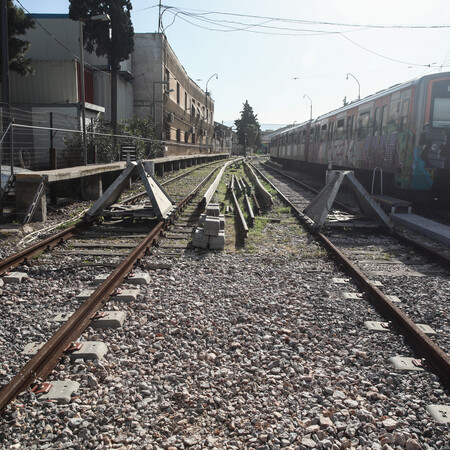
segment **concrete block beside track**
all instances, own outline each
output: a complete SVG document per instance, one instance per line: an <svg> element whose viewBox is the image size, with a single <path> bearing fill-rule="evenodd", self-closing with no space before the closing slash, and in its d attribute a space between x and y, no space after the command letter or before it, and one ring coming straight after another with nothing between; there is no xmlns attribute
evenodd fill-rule
<svg viewBox="0 0 450 450"><path fill-rule="evenodd" d="M126 313L122 311L103 311L98 318L93 318L91 321L90 326L94 328L117 328L122 326L124 322L126 317ZM66 322L71 316L74 312L70 312L66 313L61 313L55 316L52 321L60 323Z"/></svg>
<svg viewBox="0 0 450 450"><path fill-rule="evenodd" d="M19 283L23 282L24 279L29 278L27 274L23 272L12 272L5 274L2 278L3 282L6 283L10 284Z"/></svg>
<svg viewBox="0 0 450 450"><path fill-rule="evenodd" d="M204 228L203 230L205 235L212 236L216 236L219 234L220 228L220 221L219 217L215 217L207 216L204 223Z"/></svg>
<svg viewBox="0 0 450 450"><path fill-rule="evenodd" d="M150 281L150 277L148 273L139 272L139 273L135 272L137 273L130 274L124 281L124 282L135 285L148 284ZM94 285L99 285L105 281L109 275L110 274L106 275L100 275L96 276L93 282Z"/></svg>
<svg viewBox="0 0 450 450"><path fill-rule="evenodd" d="M48 393L42 394L39 398L39 400L46 401L52 401L63 404L69 403L74 392L78 390L80 385L78 382L69 380L62 380L60 381L53 381L50 383L51 387Z"/></svg>
<svg viewBox="0 0 450 450"><path fill-rule="evenodd" d="M110 298L114 300L125 302L129 302L136 301L138 296L140 292L139 289L123 289L122 291L117 293Z"/></svg>
<svg viewBox="0 0 450 450"><path fill-rule="evenodd" d="M218 204L211 203L207 205L206 210L206 215L209 216L218 217L220 214L220 208L219 204Z"/></svg>
<svg viewBox="0 0 450 450"><path fill-rule="evenodd" d="M107 353L108 349L107 345L102 342L94 341L85 341L74 344L82 344L76 348L72 351L67 351L65 354L72 360L81 359L85 360L89 360L102 359L105 354ZM29 356L34 356L46 343L32 342L24 347L22 354Z"/></svg>
<svg viewBox="0 0 450 450"><path fill-rule="evenodd" d="M209 243L209 248L212 250L222 250L224 249L225 241L225 235L223 231L222 232L221 230L217 236L210 236Z"/></svg>
<svg viewBox="0 0 450 450"><path fill-rule="evenodd" d="M207 249L209 241L209 236L205 235L203 231L203 229L197 228L195 231L193 241L193 246L198 248Z"/></svg>

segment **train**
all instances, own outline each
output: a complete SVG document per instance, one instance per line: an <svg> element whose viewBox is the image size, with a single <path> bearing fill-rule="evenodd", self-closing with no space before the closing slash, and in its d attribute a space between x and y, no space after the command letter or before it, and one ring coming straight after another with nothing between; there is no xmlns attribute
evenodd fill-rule
<svg viewBox="0 0 450 450"><path fill-rule="evenodd" d="M306 168L311 171L329 168L344 170L353 170L362 183L371 190L373 186L379 191L414 200L434 198L449 200L450 186L450 71L423 76L391 87L305 122L285 128L273 133L269 146L270 159L281 164L286 168Z"/></svg>

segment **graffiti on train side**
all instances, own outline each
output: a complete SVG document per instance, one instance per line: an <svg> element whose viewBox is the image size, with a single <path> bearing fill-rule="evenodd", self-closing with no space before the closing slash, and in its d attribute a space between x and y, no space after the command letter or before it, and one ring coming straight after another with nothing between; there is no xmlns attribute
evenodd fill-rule
<svg viewBox="0 0 450 450"><path fill-rule="evenodd" d="M335 165L352 168L363 169L369 169L375 167L380 167L391 172L395 172L402 166L401 157L401 148L404 147L404 142L406 138L405 133L394 131L389 136L386 134L379 136L366 136L365 141L360 141L352 139L339 139L332 142L325 142L320 144L316 162L327 164L329 160Z"/></svg>

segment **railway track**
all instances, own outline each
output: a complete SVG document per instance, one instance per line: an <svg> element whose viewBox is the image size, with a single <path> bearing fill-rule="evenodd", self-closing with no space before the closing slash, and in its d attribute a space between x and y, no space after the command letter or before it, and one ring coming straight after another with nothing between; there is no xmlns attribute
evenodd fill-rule
<svg viewBox="0 0 450 450"><path fill-rule="evenodd" d="M153 221L121 219L91 223L81 222L20 252L5 259L0 265L3 271L10 270L24 263L31 262L33 258L45 251L51 250L39 261L34 261L34 266L47 267L53 272L66 269L56 267L56 260L65 261L68 256L79 261L71 267L114 267L112 273L104 274L99 286L84 296L88 297L68 319L18 372L16 376L0 391L0 411L4 410L6 406L22 392L38 381L36 389L41 390L42 383L49 375L70 346L92 322L98 311L105 306L111 295L120 294L119 287L143 257L150 252L157 255L163 244L159 244L156 251L152 250L165 230L175 221L175 216L168 220ZM204 186L220 165L216 164L216 168L199 168L165 183L173 195L177 194L177 217L185 217L192 222L200 214L199 205L189 206L193 199L201 193ZM177 248L185 248L190 240L190 231L186 228L183 234L183 241L177 241ZM14 314L5 308L1 313L9 318L9 326L14 326ZM140 194L124 200L133 203L142 198ZM92 274L84 270L86 276L92 280ZM75 307L73 297L69 302L71 308ZM23 329L23 325L16 324L18 330ZM95 263L85 262L93 258ZM188 195L180 195L184 190ZM45 309L51 307L47 302ZM42 338L43 333L36 333ZM11 350L18 350L14 345Z"/></svg>
<svg viewBox="0 0 450 450"><path fill-rule="evenodd" d="M384 321L360 283L331 258L317 238L305 230L278 197L271 207L262 207L244 241L235 216L225 213L226 245L224 252L192 251L183 238L190 233L199 210L188 205L162 239L140 259L140 270L151 274L149 283L140 285L136 298L128 301L110 298L107 310L127 314L122 328L87 328L82 341L106 342L109 352L101 359L84 361L66 356L48 378L48 382L69 379L79 383L79 389L71 395L69 404L49 403L27 390L6 408L0 426L0 436L7 445L94 448L104 446L138 448L286 448L353 448L421 448L446 448L449 444L448 425L432 418L427 407L447 404L448 392L432 370L398 372L388 360L392 355L418 357L395 330L375 332L364 327L365 321ZM16 290L8 288L1 299L7 309L2 319L10 327L7 333L0 333L3 354L0 364L1 377L20 370L22 343L49 337L55 328L50 319L58 312L71 312L78 293L91 284L95 276L108 275L120 257L82 253L96 248L79 246L75 254L42 256L22 269L31 277ZM382 293L397 295L402 302L398 308L415 310L413 298L433 289L443 297L448 290L441 282L445 275L437 275L428 285L425 277L380 276ZM231 203L226 187L233 176L243 177L243 169L234 164L225 174L214 201L226 207ZM432 309L422 298L429 321L440 335L430 338L437 343L445 333L438 323L431 318L446 301L438 298ZM363 253L348 252L359 260L395 260L393 255L370 248ZM98 230L86 241L91 245L106 238L106 232ZM372 245L384 243L373 230L364 241ZM72 253L71 240L57 248ZM119 253L121 238L115 235L117 246L109 250ZM136 287L127 279L121 286L124 290ZM410 249L407 254L412 262L418 256ZM358 294L357 298L344 298L345 293ZM304 204L298 196L298 209ZM443 270L436 263L431 269ZM110 223L107 228L121 225Z"/></svg>
<svg viewBox="0 0 450 450"><path fill-rule="evenodd" d="M396 229L390 232L395 238L438 261L446 267L450 267L450 251L445 246L434 244L434 247L427 242L424 242L423 238L418 239L418 236L410 236L407 232ZM305 192L309 192L313 194L312 199L318 193L323 186L317 184L317 180L309 184L280 169L274 166L269 166L269 171L281 174L285 178L290 180L293 184L302 188ZM346 213L353 214L358 210L358 206L348 204L348 198L338 201L337 199L334 203L335 207Z"/></svg>
<svg viewBox="0 0 450 450"><path fill-rule="evenodd" d="M395 234L391 235L361 231L357 228L341 231L333 227L330 231L314 233L333 256L355 280L363 292L344 292L347 299L357 300L367 296L384 315L386 320L395 324L393 328L402 332L417 352L436 372L446 386L450 387L450 336L448 332L450 324L447 312L449 298L433 299L435 305L434 314L422 314L425 304L430 302L430 294L436 286L448 284L448 266L442 267L428 258L419 256L397 239ZM310 221L302 212L312 199L314 195L290 177L286 177L278 171L278 176L271 176L270 181L266 176L269 172L274 173L263 166L259 166L260 173L291 207L296 215L308 226ZM404 280L401 290L390 290L390 281L395 277ZM335 282L345 288L350 279L340 279ZM417 279L421 280L421 290L417 289ZM433 327L443 331L437 334ZM339 216L341 212L336 210L334 215ZM412 364L422 364L413 359Z"/></svg>

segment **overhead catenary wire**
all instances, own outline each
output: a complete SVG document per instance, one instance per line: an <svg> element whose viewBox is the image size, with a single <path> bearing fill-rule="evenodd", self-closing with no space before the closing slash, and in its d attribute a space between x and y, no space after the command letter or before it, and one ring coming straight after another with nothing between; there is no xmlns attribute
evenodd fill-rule
<svg viewBox="0 0 450 450"><path fill-rule="evenodd" d="M229 12L200 10L183 8L183 9L174 6L162 5L166 10L174 10L190 16L211 15L242 17L256 19L293 23L312 25L341 26L349 27L364 28L389 29L429 29L450 28L450 24L445 24L429 25L425 24L407 25L403 25L395 24L391 25L385 24L360 24L344 22L338 22L297 19L246 14L242 14ZM154 8L152 7L143 8L142 10Z"/></svg>
<svg viewBox="0 0 450 450"><path fill-rule="evenodd" d="M215 11L210 11L181 8L166 5L162 5L164 9L161 16L166 10L175 16L169 26L173 25L177 17L193 26L209 31L218 32L247 32L266 35L295 36L340 35L363 50L382 58L395 62L412 66L428 68L433 66L437 63L416 63L404 61L400 59L391 57L374 51L360 44L346 35L351 32L372 29L407 30L414 29L422 29L426 30L435 29L445 29L450 28L450 25L441 24L437 25L390 25L346 23L323 21L315 21L243 14ZM315 26L349 27L356 28L353 30L319 30L291 28L274 26L267 26L271 22L277 22ZM264 20L264 22L258 23L247 23L207 17L212 15L242 17L253 19ZM442 64L440 68L447 67ZM202 25L201 23L210 25L211 26ZM268 29L277 31L268 31Z"/></svg>

